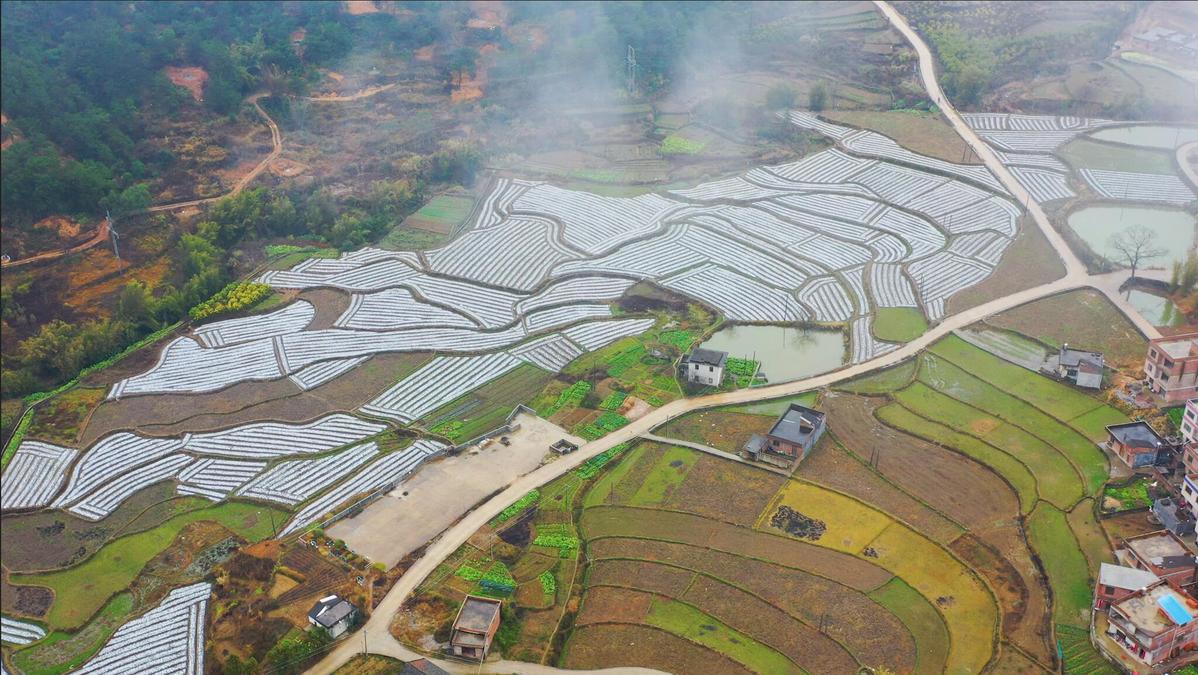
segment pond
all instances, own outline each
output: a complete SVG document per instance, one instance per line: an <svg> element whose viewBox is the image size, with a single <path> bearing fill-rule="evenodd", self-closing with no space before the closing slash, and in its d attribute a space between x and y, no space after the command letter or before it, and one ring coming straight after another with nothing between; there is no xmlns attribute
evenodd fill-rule
<svg viewBox="0 0 1198 675"><path fill-rule="evenodd" d="M1136 289L1131 289L1124 293L1130 304L1146 319L1155 326L1179 326L1185 324L1185 317L1176 305L1167 298Z"/></svg>
<svg viewBox="0 0 1198 675"><path fill-rule="evenodd" d="M1068 225L1095 252L1117 261L1118 257L1110 248L1109 241L1112 236L1134 225L1143 225L1157 234L1153 246L1165 250L1166 254L1150 261L1149 266L1170 268L1173 262L1183 260L1194 247L1196 222L1195 217L1181 210L1162 208L1131 206L1093 206L1079 209L1068 216Z"/></svg>
<svg viewBox="0 0 1198 675"><path fill-rule="evenodd" d="M845 344L843 332L837 330L775 326L741 325L722 328L700 346L706 348L728 352L730 356L758 360L761 364L761 371L767 376L770 383L791 381L833 370L845 363Z"/></svg>
<svg viewBox="0 0 1198 675"><path fill-rule="evenodd" d="M1174 149L1192 141L1198 141L1198 127L1190 127L1155 125L1138 125L1134 126L1123 126L1100 130L1090 135L1094 139L1162 149Z"/></svg>

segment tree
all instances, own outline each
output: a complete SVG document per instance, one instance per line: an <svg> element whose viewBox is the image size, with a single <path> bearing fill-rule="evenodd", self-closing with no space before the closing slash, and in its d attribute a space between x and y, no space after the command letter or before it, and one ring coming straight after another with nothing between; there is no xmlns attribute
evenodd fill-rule
<svg viewBox="0 0 1198 675"><path fill-rule="evenodd" d="M1196 285L1198 285L1198 255L1191 251L1182 265L1178 282L1178 288L1182 294L1187 295L1194 291Z"/></svg>
<svg viewBox="0 0 1198 675"><path fill-rule="evenodd" d="M828 88L825 82L819 80L811 89L809 93L809 108L814 111L821 111L826 107L829 96Z"/></svg>
<svg viewBox="0 0 1198 675"><path fill-rule="evenodd" d="M765 99L767 107L771 110L784 110L794 107L796 99L796 92L791 86L784 84L778 84L770 87L767 91Z"/></svg>
<svg viewBox="0 0 1198 675"><path fill-rule="evenodd" d="M1109 240L1109 246L1118 256L1118 261L1131 269L1131 278L1135 278L1136 271L1142 263L1165 254L1167 250L1154 246L1156 236L1153 231L1142 225L1134 225L1112 236Z"/></svg>

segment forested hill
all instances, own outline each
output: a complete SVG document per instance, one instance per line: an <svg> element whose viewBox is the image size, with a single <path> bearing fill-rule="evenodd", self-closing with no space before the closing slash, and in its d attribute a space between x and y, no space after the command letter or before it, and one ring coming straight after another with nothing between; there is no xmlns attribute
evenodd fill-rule
<svg viewBox="0 0 1198 675"><path fill-rule="evenodd" d="M147 204L153 179L170 170L177 157L154 141L154 124L177 113L181 107L193 105L187 91L169 82L163 68L170 65L200 67L207 73L202 104L210 116L235 115L246 93L264 88L274 93L303 93L316 67L339 60L356 44L421 45L436 39L435 21L419 16L401 23L387 13L354 18L338 11L339 3L249 2L182 3L176 2L11 2L0 4L2 96L6 138L20 138L3 152L3 226L21 228L51 213L102 214L102 208L131 211ZM292 35L303 28L303 50L296 49Z"/></svg>

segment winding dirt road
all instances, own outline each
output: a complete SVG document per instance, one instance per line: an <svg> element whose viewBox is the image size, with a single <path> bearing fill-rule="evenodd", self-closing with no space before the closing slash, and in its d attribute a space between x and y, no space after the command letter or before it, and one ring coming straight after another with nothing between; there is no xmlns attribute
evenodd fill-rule
<svg viewBox="0 0 1198 675"><path fill-rule="evenodd" d="M213 197L177 202L149 207L145 211L151 213L173 211L178 209L210 203L238 194L262 173L282 153L282 134L276 123L259 104L259 100L267 93L258 93L248 99L266 122L271 133L272 141L272 150L262 161L236 183L228 193ZM95 247L109 238L109 226L105 220L91 239L72 248L46 252L14 261L0 262L0 267L7 269L35 263L49 261Z"/></svg>
<svg viewBox="0 0 1198 675"><path fill-rule="evenodd" d="M153 206L146 210L151 213L169 211L214 202L239 193L268 168L269 164L279 157L282 151L282 135L278 126L259 104L259 100L268 94L258 93L248 99L265 121L270 129L272 140L272 150L263 160L237 182L230 192L217 196Z"/></svg>
<svg viewBox="0 0 1198 675"><path fill-rule="evenodd" d="M66 249L44 252L28 257L13 261L0 261L0 268L7 269L44 261L52 260L92 248L108 240L109 236L109 224L106 218L99 226L91 238L82 244Z"/></svg>
<svg viewBox="0 0 1198 675"><path fill-rule="evenodd" d="M828 373L792 382L674 401L660 408L601 439L584 445L576 452L528 473L468 514L429 545L422 557L405 573L377 607L364 627L370 652L408 660L424 657L396 641L387 630L393 617L414 590L443 560L464 543L473 533L529 491L571 471L589 459L625 441L631 441L675 417L704 408L787 396L829 386L909 359L952 331L997 313L1062 292L1089 286L1111 295L1107 289L1118 288L1128 273L1090 277L1038 206L991 151L967 125L944 96L936 80L935 68L930 49L889 4L879 1L875 4L917 49L923 81L934 102L943 110L955 129L1010 192L1027 205L1036 222L1068 270L1062 279L1000 298L946 318L917 339L888 354ZM526 673L550 675L575 672L536 664L502 661L467 667L456 662L434 661L449 672ZM340 643L308 672L322 675L331 673L363 649L356 636ZM1156 331L1133 310L1129 315L1139 328ZM645 673L643 669L609 669L605 673ZM1126 312L1130 307L1124 302L1116 305Z"/></svg>

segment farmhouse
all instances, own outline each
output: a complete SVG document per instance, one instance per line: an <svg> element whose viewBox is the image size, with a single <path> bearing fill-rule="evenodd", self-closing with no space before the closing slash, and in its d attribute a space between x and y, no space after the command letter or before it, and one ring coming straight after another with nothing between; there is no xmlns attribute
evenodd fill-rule
<svg viewBox="0 0 1198 675"><path fill-rule="evenodd" d="M1123 547L1115 551L1116 558L1124 565L1148 571L1161 578L1169 580L1183 586L1188 586L1198 579L1198 559L1188 550L1177 536L1165 530L1140 535L1123 540Z"/></svg>
<svg viewBox="0 0 1198 675"><path fill-rule="evenodd" d="M493 599L467 595L453 624L450 643L454 655L481 661L485 660L500 624L500 615L501 601Z"/></svg>
<svg viewBox="0 0 1198 675"><path fill-rule="evenodd" d="M1198 393L1198 331L1174 336L1151 339L1144 367L1149 389L1160 397L1164 403L1179 403L1195 397Z"/></svg>
<svg viewBox="0 0 1198 675"><path fill-rule="evenodd" d="M721 384L728 356L727 352L697 348L686 358L683 364L685 374L685 378L688 382L702 385L717 386Z"/></svg>
<svg viewBox="0 0 1198 675"><path fill-rule="evenodd" d="M745 446L745 451L751 459L768 463L785 468L790 468L807 456L822 435L825 429L825 414L798 404L791 404L775 423L767 435L754 434Z"/></svg>
<svg viewBox="0 0 1198 675"><path fill-rule="evenodd" d="M352 604L336 595L330 595L316 602L308 614L308 619L310 624L324 628L332 638L337 638L348 630L358 612Z"/></svg>
<svg viewBox="0 0 1198 675"><path fill-rule="evenodd" d="M1166 581L1158 581L1155 585L1138 590L1110 605L1108 635L1130 655L1149 666L1171 660L1192 649L1198 637L1198 623L1195 619L1198 602L1175 585Z"/></svg>
<svg viewBox="0 0 1198 675"><path fill-rule="evenodd" d="M1158 583L1160 579L1154 574L1145 570L1106 563L1101 563L1099 575L1095 590L1094 609L1099 610L1105 610L1110 604L1120 601L1134 592Z"/></svg>
<svg viewBox="0 0 1198 675"><path fill-rule="evenodd" d="M1131 468L1135 469L1154 466L1162 452L1170 448L1163 439L1145 422L1139 421L1107 426L1109 449Z"/></svg>
<svg viewBox="0 0 1198 675"><path fill-rule="evenodd" d="M1178 536L1194 534L1195 529L1194 517L1185 502L1172 497L1163 497L1153 501L1152 512L1163 528Z"/></svg>
<svg viewBox="0 0 1198 675"><path fill-rule="evenodd" d="M1047 359L1053 374L1060 379L1068 380L1080 387L1096 389L1101 388L1104 368L1104 356L1100 353L1074 349L1065 344L1060 350L1057 356Z"/></svg>
<svg viewBox="0 0 1198 675"><path fill-rule="evenodd" d="M1198 474L1187 473L1182 480L1181 489L1181 496L1192 516L1198 519Z"/></svg>

